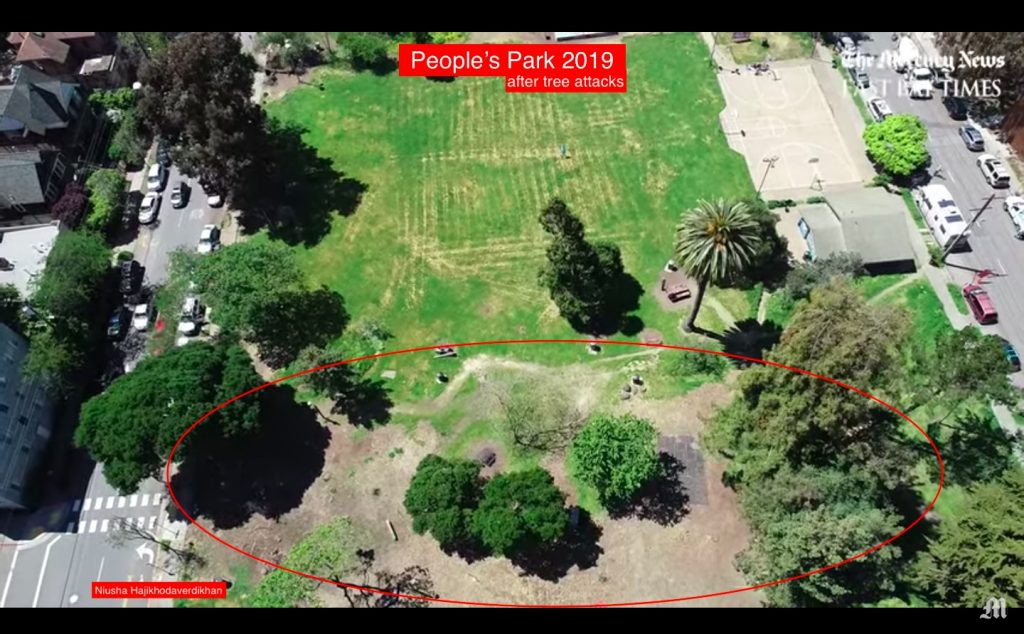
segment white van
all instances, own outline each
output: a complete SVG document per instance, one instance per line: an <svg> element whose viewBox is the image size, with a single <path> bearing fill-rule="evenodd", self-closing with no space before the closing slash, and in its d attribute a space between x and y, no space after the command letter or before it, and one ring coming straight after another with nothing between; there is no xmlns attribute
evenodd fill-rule
<svg viewBox="0 0 1024 634"><path fill-rule="evenodd" d="M166 185L168 178L168 174L166 169L161 163L155 163L150 168L147 174L147 189L151 192L162 192Z"/></svg>
<svg viewBox="0 0 1024 634"><path fill-rule="evenodd" d="M965 246L970 233L967 229L967 223L948 190L944 185L925 185L914 193L914 197L925 220L933 235L942 248L961 248Z"/></svg>

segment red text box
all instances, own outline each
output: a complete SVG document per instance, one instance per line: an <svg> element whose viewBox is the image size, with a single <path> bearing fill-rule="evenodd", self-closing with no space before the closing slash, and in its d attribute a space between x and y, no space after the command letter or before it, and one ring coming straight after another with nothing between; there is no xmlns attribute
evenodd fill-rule
<svg viewBox="0 0 1024 634"><path fill-rule="evenodd" d="M226 582L209 582L198 581L194 582L92 582L92 599L127 599L131 600L146 599L222 599L226 598L227 589Z"/></svg>

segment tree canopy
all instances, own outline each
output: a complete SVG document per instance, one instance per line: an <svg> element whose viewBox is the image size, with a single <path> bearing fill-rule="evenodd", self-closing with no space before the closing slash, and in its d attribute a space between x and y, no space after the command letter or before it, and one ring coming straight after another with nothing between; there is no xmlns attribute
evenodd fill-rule
<svg viewBox="0 0 1024 634"><path fill-rule="evenodd" d="M473 513L471 523L473 531L483 543L497 553L507 556L558 541L564 534L568 526L568 513L564 505L565 496L555 485L550 474L542 469L534 468L529 470L497 475L485 485L479 506Z"/></svg>
<svg viewBox="0 0 1024 634"><path fill-rule="evenodd" d="M677 228L676 245L676 259L679 266L692 279L699 284L691 313L685 325L687 331L693 331L708 284L720 285L744 273L761 244L762 227L752 213L748 204L741 201L734 202L701 200L695 209L684 212Z"/></svg>
<svg viewBox="0 0 1024 634"><path fill-rule="evenodd" d="M907 177L928 164L931 158L926 147L927 129L918 117L908 114L897 114L887 117L879 122L871 123L865 128L863 136L867 149L868 156L886 172L895 177Z"/></svg>
<svg viewBox="0 0 1024 634"><path fill-rule="evenodd" d="M796 265L788 274L785 281L785 289L793 299L806 299L814 288L828 284L835 277L840 277L852 280L865 274L862 259L859 254L850 252L841 252L817 259L812 262L806 262Z"/></svg>
<svg viewBox="0 0 1024 634"><path fill-rule="evenodd" d="M109 482L123 492L133 492L142 480L157 473L180 436L194 421L224 400L262 383L244 351L234 346L204 342L195 342L142 360L132 372L118 377L105 391L83 403L75 441L104 465L104 475ZM192 446L206 438L233 437L253 431L259 424L260 394L256 393L228 405L198 427L183 444L176 457L184 457Z"/></svg>
<svg viewBox="0 0 1024 634"><path fill-rule="evenodd" d="M242 51L240 41L231 32L191 32L171 42L166 53L153 58L144 66L140 76L142 87L137 110L141 122L175 148L175 159L184 173L198 178L205 188L230 197L247 182L265 145L265 116L261 108L251 101L256 64L252 57Z"/></svg>
<svg viewBox="0 0 1024 634"><path fill-rule="evenodd" d="M939 603L951 607L967 607L978 609L991 597L1004 598L1014 607L1024 604L1024 507L1019 503L1024 497L1024 471L1018 464L997 480L978 484L970 489L965 497L965 508L955 517L943 520L938 526L936 536L915 566L916 579Z"/></svg>
<svg viewBox="0 0 1024 634"><path fill-rule="evenodd" d="M31 300L32 309L38 314L41 331L33 335L24 369L28 375L42 378L58 391L67 392L75 383L75 375L91 352L98 336L97 325L101 317L98 313L106 277L110 271L110 250L102 237L87 231L68 231L59 233L47 259L47 265L38 279Z"/></svg>
<svg viewBox="0 0 1024 634"><path fill-rule="evenodd" d="M340 46L347 51L353 67L357 69L379 69L387 60L391 44L390 40L385 34L376 32L340 32L337 40Z"/></svg>
<svg viewBox="0 0 1024 634"><path fill-rule="evenodd" d="M577 435L570 446L569 457L572 472L580 479L596 488L602 503L607 506L628 501L641 487L658 474L657 433L650 422L630 415L618 416L599 416L592 419Z"/></svg>
<svg viewBox="0 0 1024 634"><path fill-rule="evenodd" d="M288 568L334 581L344 581L344 577L357 569L360 563L358 555L359 550L366 538L347 517L339 517L326 524L317 527L292 548L282 565ZM276 569L262 580L246 603L246 607L290 608L295 607L311 607L319 605L315 593L321 582L281 570Z"/></svg>
<svg viewBox="0 0 1024 634"><path fill-rule="evenodd" d="M54 204L51 209L51 214L69 228L76 228L83 218L88 207L89 202L86 190L81 184L72 182L67 184L61 196Z"/></svg>
<svg viewBox="0 0 1024 634"><path fill-rule="evenodd" d="M467 541L471 537L470 520L480 498L482 482L479 476L480 464L467 460L447 460L431 453L421 461L405 495L404 504L407 511L413 519L413 530L419 534L429 533L444 547L451 547Z"/></svg>
<svg viewBox="0 0 1024 634"><path fill-rule="evenodd" d="M539 274L541 284L548 290L561 315L578 331L593 334L607 334L618 330L625 313L635 308L636 301L628 287L630 278L626 273L618 247L610 244L598 243L593 244L585 239L583 223L562 200L553 199L540 215L539 222L552 239L547 248L547 259Z"/></svg>

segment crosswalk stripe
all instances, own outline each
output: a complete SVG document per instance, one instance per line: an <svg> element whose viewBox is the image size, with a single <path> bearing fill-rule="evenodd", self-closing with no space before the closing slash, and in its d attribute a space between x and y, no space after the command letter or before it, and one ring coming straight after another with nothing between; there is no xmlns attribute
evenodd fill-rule
<svg viewBox="0 0 1024 634"><path fill-rule="evenodd" d="M74 502L72 509L72 513L77 513L81 507L82 503L82 499L79 499Z"/></svg>
<svg viewBox="0 0 1024 634"><path fill-rule="evenodd" d="M156 516L152 516L149 518L148 529L151 530L154 528L157 518Z"/></svg>
<svg viewBox="0 0 1024 634"><path fill-rule="evenodd" d="M162 494L154 494L153 497L153 505L159 505L161 502L162 498Z"/></svg>
<svg viewBox="0 0 1024 634"><path fill-rule="evenodd" d="M108 519L103 519L101 523L100 530L101 534L107 532L108 528Z"/></svg>
<svg viewBox="0 0 1024 634"><path fill-rule="evenodd" d="M132 496L131 494L129 506L134 508L137 504L138 500L138 495L134 494Z"/></svg>
<svg viewBox="0 0 1024 634"><path fill-rule="evenodd" d="M83 533L87 522L83 520L78 523L77 532L79 534Z"/></svg>
<svg viewBox="0 0 1024 634"><path fill-rule="evenodd" d="M122 496L120 496L118 500L118 508L120 509L125 507L127 501L126 497Z"/></svg>
<svg viewBox="0 0 1024 634"><path fill-rule="evenodd" d="M88 529L88 533L94 533L96 530L98 522L98 521L94 519L90 521Z"/></svg>
<svg viewBox="0 0 1024 634"><path fill-rule="evenodd" d="M109 496L107 499L107 503L106 508L109 509L113 508L115 501L116 497L114 496Z"/></svg>
<svg viewBox="0 0 1024 634"><path fill-rule="evenodd" d="M145 518L143 517L140 517L136 518L136 528L140 529L144 527L145 522Z"/></svg>
<svg viewBox="0 0 1024 634"><path fill-rule="evenodd" d="M141 506L148 506L149 502L150 495L148 494L143 494L141 501Z"/></svg>
<svg viewBox="0 0 1024 634"><path fill-rule="evenodd" d="M84 500L84 504L83 511L88 511L91 509L92 499L88 498Z"/></svg>

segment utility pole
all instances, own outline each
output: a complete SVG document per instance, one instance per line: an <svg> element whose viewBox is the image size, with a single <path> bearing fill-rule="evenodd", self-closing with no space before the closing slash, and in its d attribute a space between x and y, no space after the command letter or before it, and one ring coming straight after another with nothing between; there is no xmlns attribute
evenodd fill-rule
<svg viewBox="0 0 1024 634"><path fill-rule="evenodd" d="M994 199L997 194L991 194L982 207L965 228L957 237L957 238L948 245L943 252L940 261L944 263L948 255L955 246L960 243L961 240L978 220Z"/></svg>

